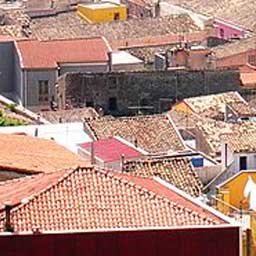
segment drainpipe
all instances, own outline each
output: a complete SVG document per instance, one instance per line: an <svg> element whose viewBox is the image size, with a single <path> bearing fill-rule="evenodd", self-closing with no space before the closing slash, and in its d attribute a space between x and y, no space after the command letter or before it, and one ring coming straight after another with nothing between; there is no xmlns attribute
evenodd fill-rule
<svg viewBox="0 0 256 256"><path fill-rule="evenodd" d="M113 67L113 63L112 52L108 52L107 54L108 56L108 60L109 72L112 72Z"/></svg>
<svg viewBox="0 0 256 256"><path fill-rule="evenodd" d="M4 228L5 232L14 232L14 229L11 224L11 220L10 216L12 207L11 202L6 202L5 205L5 221Z"/></svg>
<svg viewBox="0 0 256 256"><path fill-rule="evenodd" d="M224 145L224 164L226 169L228 165L227 160L227 154L228 146L226 142Z"/></svg>
<svg viewBox="0 0 256 256"><path fill-rule="evenodd" d="M24 107L27 108L27 72L28 71L24 70L24 81L25 79L24 84Z"/></svg>

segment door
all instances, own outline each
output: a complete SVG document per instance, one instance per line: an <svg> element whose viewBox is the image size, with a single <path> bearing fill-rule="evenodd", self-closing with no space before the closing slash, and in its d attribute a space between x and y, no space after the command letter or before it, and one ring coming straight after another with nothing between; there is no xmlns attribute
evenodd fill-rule
<svg viewBox="0 0 256 256"><path fill-rule="evenodd" d="M239 163L240 169L241 170L247 170L247 157L245 156L241 156L240 159Z"/></svg>

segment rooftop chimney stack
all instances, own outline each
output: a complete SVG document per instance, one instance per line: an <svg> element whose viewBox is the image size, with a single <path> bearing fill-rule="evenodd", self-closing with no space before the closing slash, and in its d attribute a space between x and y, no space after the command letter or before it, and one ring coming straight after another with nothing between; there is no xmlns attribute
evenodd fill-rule
<svg viewBox="0 0 256 256"><path fill-rule="evenodd" d="M11 202L6 202L5 205L5 229L4 227L6 233L7 232L14 232L14 230L11 224L11 219L10 217L12 206Z"/></svg>

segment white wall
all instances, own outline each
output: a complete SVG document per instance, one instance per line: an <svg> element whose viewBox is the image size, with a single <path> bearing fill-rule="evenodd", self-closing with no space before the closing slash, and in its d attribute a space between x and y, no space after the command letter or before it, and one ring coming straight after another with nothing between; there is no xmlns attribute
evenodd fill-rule
<svg viewBox="0 0 256 256"><path fill-rule="evenodd" d="M240 163L239 165L240 161L239 161L241 156L246 156L247 158L247 170L252 170L256 169L256 152L254 153L246 153L234 154L234 164L233 166L234 170L235 170L239 171Z"/></svg>

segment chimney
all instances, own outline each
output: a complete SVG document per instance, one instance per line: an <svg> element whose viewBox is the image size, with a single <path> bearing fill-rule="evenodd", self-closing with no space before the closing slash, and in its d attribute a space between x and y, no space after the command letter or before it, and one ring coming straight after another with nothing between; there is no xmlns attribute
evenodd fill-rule
<svg viewBox="0 0 256 256"><path fill-rule="evenodd" d="M95 158L94 145L94 141L92 141L91 144L91 164L94 165L95 163Z"/></svg>
<svg viewBox="0 0 256 256"><path fill-rule="evenodd" d="M38 128L35 128L35 130L34 137L38 137Z"/></svg>
<svg viewBox="0 0 256 256"><path fill-rule="evenodd" d="M123 153L121 156L121 171L122 171L124 166L125 156Z"/></svg>
<svg viewBox="0 0 256 256"><path fill-rule="evenodd" d="M3 203L5 204L5 224L4 228L5 232L14 232L14 229L11 224L11 219L10 217L12 206L11 202L7 202Z"/></svg>
<svg viewBox="0 0 256 256"><path fill-rule="evenodd" d="M112 52L108 52L107 54L108 56L109 68L109 72L112 72L113 62L112 54L114 54Z"/></svg>
<svg viewBox="0 0 256 256"><path fill-rule="evenodd" d="M135 147L138 147L138 142L137 138L135 138L134 143Z"/></svg>

